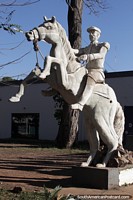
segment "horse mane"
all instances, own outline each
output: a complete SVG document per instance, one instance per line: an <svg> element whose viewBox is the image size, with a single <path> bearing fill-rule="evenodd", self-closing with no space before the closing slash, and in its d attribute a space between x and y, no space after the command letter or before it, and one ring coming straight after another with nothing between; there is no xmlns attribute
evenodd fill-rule
<svg viewBox="0 0 133 200"><path fill-rule="evenodd" d="M69 41L65 30L61 25L60 23L56 21L57 27L58 27L59 35L62 41L62 44L64 48L68 61L68 63L74 61L75 61L75 57L76 57Z"/></svg>

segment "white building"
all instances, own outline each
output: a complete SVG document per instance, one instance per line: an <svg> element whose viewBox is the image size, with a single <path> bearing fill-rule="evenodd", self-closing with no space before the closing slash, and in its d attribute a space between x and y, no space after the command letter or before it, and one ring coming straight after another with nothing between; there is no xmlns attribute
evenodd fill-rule
<svg viewBox="0 0 133 200"><path fill-rule="evenodd" d="M128 71L124 72L120 72L108 73L106 76L106 82L114 89L117 96L118 101L119 101L122 106L124 110L125 118L125 127L124 138L125 148L126 148L133 151L133 71Z"/></svg>
<svg viewBox="0 0 133 200"><path fill-rule="evenodd" d="M48 97L44 97L41 93L41 89L42 90L46 89L49 86L43 83L33 84L29 84L25 90L25 94L22 98L20 102L14 103L9 102L8 99L16 93L18 89L20 82L18 84L18 81L16 86L16 84L6 83L9 85L1 84L0 89L0 138L3 139L21 136L32 136L41 140L54 140L58 130L57 122L54 117L54 103L53 99Z"/></svg>
<svg viewBox="0 0 133 200"><path fill-rule="evenodd" d="M17 80L15 84L8 82L5 84L1 82L0 87L0 139L12 138L19 137L31 137L36 138L42 140L54 140L57 134L58 130L58 123L54 117L54 113L55 109L54 106L55 104L52 97L45 97L41 94L41 90L47 89L48 85L44 83L39 83L29 84L25 91L25 95L22 98L20 102L16 103L12 103L7 100L17 92L20 82ZM125 130L126 134L133 136L133 91L133 71L129 71L125 72L115 72L106 74L106 82L113 88L116 93L118 100L124 109L126 120ZM83 122L82 116L79 122L79 140L85 140L85 134Z"/></svg>

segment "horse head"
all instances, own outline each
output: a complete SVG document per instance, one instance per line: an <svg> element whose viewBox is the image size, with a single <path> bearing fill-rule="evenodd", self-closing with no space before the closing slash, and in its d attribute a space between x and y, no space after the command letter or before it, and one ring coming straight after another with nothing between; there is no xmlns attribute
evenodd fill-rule
<svg viewBox="0 0 133 200"><path fill-rule="evenodd" d="M79 62L77 62L75 54L68 39L65 29L63 28L59 22L58 23L55 17L48 19L45 16L44 18L44 22L40 25L38 27L34 28L25 34L28 41L32 41L36 43L36 42L41 41L45 41L50 44L52 45L50 52L50 56L55 57L62 61L62 59L64 64L65 62L65 68L67 68L67 72L70 73L76 71L79 67Z"/></svg>
<svg viewBox="0 0 133 200"><path fill-rule="evenodd" d="M44 22L37 27L36 27L28 32L27 31L25 35L28 41L32 41L36 40L37 41L44 40L49 43L51 44L55 44L58 43L59 38L58 27L55 16L50 19L46 19L48 18L44 17Z"/></svg>

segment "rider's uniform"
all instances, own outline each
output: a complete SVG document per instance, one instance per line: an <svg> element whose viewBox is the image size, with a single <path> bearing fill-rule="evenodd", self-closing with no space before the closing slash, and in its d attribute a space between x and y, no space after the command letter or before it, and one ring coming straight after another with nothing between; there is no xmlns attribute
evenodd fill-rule
<svg viewBox="0 0 133 200"><path fill-rule="evenodd" d="M94 58L94 59L89 61L88 63L87 61L86 67L88 71L88 76L92 78L97 83L103 83L105 80L104 69L104 65L105 55L103 56L101 52L102 47L103 48L107 48L105 49L109 50L110 46L111 45L107 42L102 42L104 43L91 44L88 46L84 48L81 48L79 51L79 55L87 54L88 56L88 54L93 56ZM101 57L100 55L101 53Z"/></svg>

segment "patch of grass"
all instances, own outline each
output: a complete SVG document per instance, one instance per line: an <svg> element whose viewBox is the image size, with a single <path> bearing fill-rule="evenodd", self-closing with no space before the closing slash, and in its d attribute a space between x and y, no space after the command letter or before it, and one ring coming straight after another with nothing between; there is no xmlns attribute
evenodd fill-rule
<svg viewBox="0 0 133 200"><path fill-rule="evenodd" d="M33 151L42 151L54 153L60 153L64 154L69 153L67 154L78 153L84 153L89 151L89 145L87 141L79 142L75 143L71 149L62 148L58 148L55 142L56 141L50 141L44 140L46 141L34 140L28 140L10 139L6 139L4 140L0 140L0 148L7 149L18 149L22 151L25 151L27 149Z"/></svg>
<svg viewBox="0 0 133 200"><path fill-rule="evenodd" d="M17 193L17 194L10 191L5 190L1 189L0 192L0 200L44 200L45 195L44 193L30 192L25 192Z"/></svg>
<svg viewBox="0 0 133 200"><path fill-rule="evenodd" d="M13 193L12 191L8 191L6 190L0 189L0 200L66 200L75 199L70 197L73 197L70 195L66 196L62 195L58 195L58 192L62 189L60 188L62 187L58 186L53 189L54 190L49 191L45 186L44 188L44 192L27 192Z"/></svg>

